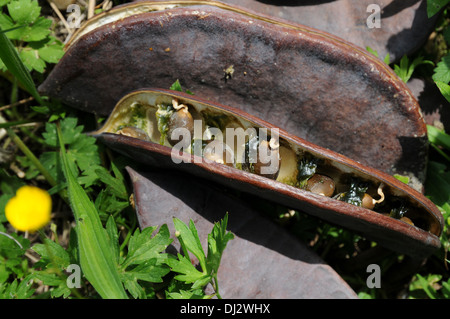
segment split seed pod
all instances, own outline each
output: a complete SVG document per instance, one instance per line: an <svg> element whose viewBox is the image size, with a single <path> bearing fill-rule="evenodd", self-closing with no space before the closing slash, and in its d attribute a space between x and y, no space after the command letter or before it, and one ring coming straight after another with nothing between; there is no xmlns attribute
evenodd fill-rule
<svg viewBox="0 0 450 319"><path fill-rule="evenodd" d="M408 175L417 185L416 189L420 189L425 177L428 141L425 124L419 110L419 105L408 88L385 63L365 50L328 33L248 11L242 8L214 1L165 1L151 2L139 1L116 7L92 18L77 31L66 48L66 53L39 89L43 93L74 107L106 116L121 97L133 90L144 87L156 87L169 88L178 78L182 85L202 98L241 109L312 143L328 148L369 166L391 174Z"/></svg>
<svg viewBox="0 0 450 319"><path fill-rule="evenodd" d="M282 204L294 208L355 231L392 249L413 256L427 256L440 246L439 238L443 225L443 217L435 205L420 193L389 175L361 164L334 152L294 136L264 121L239 110L212 102L180 92L158 89L142 89L131 93L123 97L116 106L103 128L93 134L110 147L121 153L150 166L178 169ZM174 100L187 106L198 122L191 143L179 142L190 147L177 148L161 138L161 133L158 129L156 111L161 108L170 108ZM276 180L249 171L238 163L245 151L245 145L255 133L260 137L262 131L269 137L278 137L279 153L273 163L280 165ZM235 164L229 166L221 163L206 161L203 157L204 144L210 142L212 132L216 135L214 139L226 143L233 151ZM311 191L308 181L312 178L317 178L317 174L333 179L334 187L332 198ZM138 129L145 131L150 138L150 142L116 133L123 127L131 123L140 123ZM376 201L371 209L364 208L363 199L366 194ZM400 217L407 217L413 224L403 221ZM226 135L232 131L234 136Z"/></svg>

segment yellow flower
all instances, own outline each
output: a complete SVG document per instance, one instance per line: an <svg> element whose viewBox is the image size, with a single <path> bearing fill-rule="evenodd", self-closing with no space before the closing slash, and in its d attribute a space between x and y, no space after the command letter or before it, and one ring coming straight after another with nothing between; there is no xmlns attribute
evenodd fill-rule
<svg viewBox="0 0 450 319"><path fill-rule="evenodd" d="M51 197L48 192L37 187L31 186L24 186L17 190L16 196L10 199L6 205L5 212L6 217L12 226L19 231L24 231L34 232L45 226L50 221L51 217L52 204Z"/></svg>

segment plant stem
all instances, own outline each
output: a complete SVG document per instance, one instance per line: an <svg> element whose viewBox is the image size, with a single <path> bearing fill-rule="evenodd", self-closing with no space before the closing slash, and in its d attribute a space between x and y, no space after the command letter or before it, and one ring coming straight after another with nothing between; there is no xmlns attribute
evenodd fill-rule
<svg viewBox="0 0 450 319"><path fill-rule="evenodd" d="M11 139L20 149L26 156L36 167L45 178L52 187L56 186L57 183L47 170L45 169L39 160L25 144L20 138L12 129L8 128L7 127L7 132Z"/></svg>
<svg viewBox="0 0 450 319"><path fill-rule="evenodd" d="M4 123L0 123L0 128L8 128L16 126L25 124L36 123L36 121L30 120L20 120L18 121L8 122Z"/></svg>
<svg viewBox="0 0 450 319"><path fill-rule="evenodd" d="M218 299L222 299L222 298L219 292L219 287L218 283L217 274L214 274L213 278L214 282L214 288L216 295Z"/></svg>
<svg viewBox="0 0 450 319"><path fill-rule="evenodd" d="M0 231L0 235L2 235L12 240L22 249L23 249L23 247L20 242L10 235L6 233Z"/></svg>
<svg viewBox="0 0 450 319"><path fill-rule="evenodd" d="M124 240L122 244L119 249L120 252L122 252L125 248L128 243L128 242L131 237L132 233L135 228L136 224L136 222L137 221L133 220L133 223L131 227L130 227L125 239Z"/></svg>

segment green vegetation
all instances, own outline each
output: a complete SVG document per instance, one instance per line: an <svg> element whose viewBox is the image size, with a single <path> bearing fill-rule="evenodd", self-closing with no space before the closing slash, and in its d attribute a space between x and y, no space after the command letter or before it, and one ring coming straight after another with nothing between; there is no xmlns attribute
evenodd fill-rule
<svg viewBox="0 0 450 319"><path fill-rule="evenodd" d="M215 224L209 234L199 234L192 220L187 225L177 219L172 220L183 254L172 255L164 251L172 241L167 224L140 230L130 198L132 194L125 177L126 159L97 144L95 139L85 133L96 128L104 119L87 116L38 94L35 84L43 80L44 73L63 56L62 41L55 36L56 23L43 15L43 11L36 0L0 0L0 84L3 92L0 96L0 135L4 135L0 150L0 299L51 298L221 298L217 276L222 255L233 235L227 231L228 215ZM450 136L443 130L429 125L430 157L425 193L442 211L445 222L441 248L398 287L384 281L381 289L368 289L365 283L365 269L356 272L348 262L377 245L360 236L298 212L250 197L245 200L265 212L304 242L340 273L361 298L397 298L401 295L409 298L450 299L450 281L448 267L450 208ZM450 41L449 14L445 7L449 0L428 0L428 11L430 18L441 11L433 39L413 56L403 58L391 68L406 82L416 74L432 79L444 97L450 101L450 54L448 48ZM15 232L6 219L5 206L23 185L33 185L48 191L53 200L52 222L38 233ZM407 257L390 252L378 258L384 276L396 271L396 267L404 263ZM79 286L67 285L73 279L70 265L80 265L84 277ZM212 295L206 295L203 288L210 283L215 290ZM306 165L299 171L306 177L314 167ZM194 267L189 256L194 255L201 267ZM206 253L199 243L207 239L208 248ZM171 89L182 90L178 81Z"/></svg>

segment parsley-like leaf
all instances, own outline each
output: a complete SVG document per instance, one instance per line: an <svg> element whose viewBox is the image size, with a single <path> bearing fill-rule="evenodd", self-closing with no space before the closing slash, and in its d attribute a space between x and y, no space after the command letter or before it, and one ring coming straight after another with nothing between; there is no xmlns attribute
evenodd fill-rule
<svg viewBox="0 0 450 319"><path fill-rule="evenodd" d="M167 225L162 225L156 235L152 237L151 236L158 227L148 227L141 231L137 229L130 239L128 246L128 254L124 260L120 263L119 268L120 278L128 292L135 298L146 298L145 291L139 282L140 281L155 283L162 282L164 276L171 271L167 264L168 255L164 252L167 247L172 241ZM112 232L109 229L108 233Z"/></svg>
<svg viewBox="0 0 450 319"><path fill-rule="evenodd" d="M209 269L208 273L217 273L218 271L222 255L224 251L229 240L231 240L234 238L234 234L226 230L228 222L228 214L226 214L223 220L219 223L215 223L212 232L208 236L208 249L207 264Z"/></svg>
<svg viewBox="0 0 450 319"><path fill-rule="evenodd" d="M397 75L406 83L408 82L412 75L416 67L422 64L429 64L433 65L433 62L428 60L423 60L425 59L421 56L417 57L412 61L410 62L409 58L405 55L401 58L399 66L398 64L394 65L394 70Z"/></svg>
<svg viewBox="0 0 450 319"><path fill-rule="evenodd" d="M7 6L9 13L13 20L20 24L29 24L35 22L38 17L39 17L41 10L37 1L27 0L12 0Z"/></svg>
<svg viewBox="0 0 450 319"><path fill-rule="evenodd" d="M226 230L228 219L228 213L221 222L215 223L211 232L208 236L208 256L206 257L202 247L200 239L192 219L189 223L189 227L180 220L174 217L174 223L177 237L181 245L184 255L178 253L177 259L169 258L167 262L173 271L179 274L175 279L192 285L191 289L196 289L205 287L208 283L212 282L213 286L216 290L217 297L220 297L217 287L217 274L222 255L229 240L233 239L234 235ZM189 251L198 259L201 269L201 271L196 268L190 258Z"/></svg>
<svg viewBox="0 0 450 319"><path fill-rule="evenodd" d="M75 176L81 176L78 180L81 184L87 187L93 184L98 178L97 174L93 174L98 167L99 169L101 163L98 148L96 144L96 139L83 133L84 127L81 125L77 125L77 118L68 117L60 121L61 129L64 141L67 146L67 155L69 159L69 168ZM61 170L61 166L59 160L59 152L46 152L41 155L40 159L43 165L57 181L62 182L63 175ZM56 123L46 123L46 130L42 135L46 144L53 147L57 147L56 130Z"/></svg>
<svg viewBox="0 0 450 319"><path fill-rule="evenodd" d="M172 241L167 225L162 225L158 233L153 237L151 237L152 233L156 230L157 227L148 227L140 232L138 228L129 241L127 257L121 265L121 268L124 269L129 266L142 263L154 258L161 263L167 262L167 255L162 253Z"/></svg>
<svg viewBox="0 0 450 319"><path fill-rule="evenodd" d="M37 0L12 0L7 5L9 16L5 13L0 13L0 29L5 31L5 36L13 41L16 49L23 63L29 71L35 70L41 73L45 72L46 63L57 63L64 53L62 43L54 38L50 36L53 20L40 16L41 12L41 8ZM0 70L6 71L6 66L4 61L0 61Z"/></svg>
<svg viewBox="0 0 450 319"><path fill-rule="evenodd" d="M434 73L432 77L435 82L442 82L448 84L450 81L450 54L449 54L445 56L444 56L440 62L438 62L436 68L434 69Z"/></svg>

